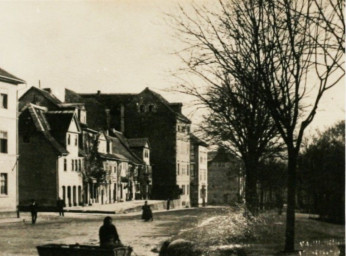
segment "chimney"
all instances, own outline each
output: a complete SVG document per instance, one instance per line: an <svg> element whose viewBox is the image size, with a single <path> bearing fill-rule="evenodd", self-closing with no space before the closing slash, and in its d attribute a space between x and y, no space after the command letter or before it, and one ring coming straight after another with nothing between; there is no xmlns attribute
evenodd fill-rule
<svg viewBox="0 0 346 256"><path fill-rule="evenodd" d="M125 108L123 104L121 104L120 109L120 130L124 135L125 129L125 119L124 121L125 115Z"/></svg>
<svg viewBox="0 0 346 256"><path fill-rule="evenodd" d="M47 93L52 93L52 92L51 88L43 88L43 90L49 92Z"/></svg>
<svg viewBox="0 0 346 256"><path fill-rule="evenodd" d="M100 90L97 90L97 94L98 96L102 93L101 92Z"/></svg>
<svg viewBox="0 0 346 256"><path fill-rule="evenodd" d="M169 104L172 109L176 112L182 114L182 108L183 104L181 103L171 103Z"/></svg>
<svg viewBox="0 0 346 256"><path fill-rule="evenodd" d="M110 109L106 108L108 109L105 109L106 114L106 118L107 132L107 134L110 129L110 118L111 120L110 113Z"/></svg>

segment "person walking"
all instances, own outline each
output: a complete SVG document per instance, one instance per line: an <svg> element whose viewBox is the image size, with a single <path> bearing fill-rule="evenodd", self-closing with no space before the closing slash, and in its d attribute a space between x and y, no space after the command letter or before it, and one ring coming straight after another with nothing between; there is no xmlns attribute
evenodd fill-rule
<svg viewBox="0 0 346 256"><path fill-rule="evenodd" d="M103 247L114 247L121 246L121 242L115 226L112 222L112 218L109 216L108 216L104 218L103 225L100 227L99 232L100 246Z"/></svg>
<svg viewBox="0 0 346 256"><path fill-rule="evenodd" d="M167 200L167 204L166 207L167 205L166 209L169 210L170 210L170 198L168 198Z"/></svg>
<svg viewBox="0 0 346 256"><path fill-rule="evenodd" d="M32 224L35 224L37 219L38 205L37 203L33 198L32 201L29 207L30 209L32 220Z"/></svg>
<svg viewBox="0 0 346 256"><path fill-rule="evenodd" d="M146 200L145 203L142 207L142 219L145 221L149 221L149 220L153 221L153 217L151 209Z"/></svg>
<svg viewBox="0 0 346 256"><path fill-rule="evenodd" d="M66 206L64 200L59 197L57 201L57 207L59 212L59 216L64 216L64 207Z"/></svg>

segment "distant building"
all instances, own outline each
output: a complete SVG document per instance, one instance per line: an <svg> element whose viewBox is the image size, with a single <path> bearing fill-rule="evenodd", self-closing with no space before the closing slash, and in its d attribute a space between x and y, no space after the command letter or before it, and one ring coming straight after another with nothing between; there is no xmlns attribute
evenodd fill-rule
<svg viewBox="0 0 346 256"><path fill-rule="evenodd" d="M142 159L145 164L144 168L138 173L139 187L140 194L138 199L147 199L151 198L152 182L152 171L150 163L150 148L149 139L147 138L133 138L127 140L130 148L137 156L138 157Z"/></svg>
<svg viewBox="0 0 346 256"><path fill-rule="evenodd" d="M19 202L21 206L30 204L31 199L35 199L42 206L56 206L56 201L59 197L65 200L67 206L75 206L83 203L82 188L83 188L82 171L84 164L83 157L79 155L79 138L82 131L78 121L77 110L71 110L49 111L47 108L28 103L21 111L19 118L19 152L20 156L19 161Z"/></svg>
<svg viewBox="0 0 346 256"><path fill-rule="evenodd" d="M91 107L101 103L109 110L109 117L108 122L110 127L121 131L128 138L148 138L150 142L151 153L150 154L150 162L152 166L152 177L153 183L152 194L154 198L158 199L177 198L181 192L180 197L184 205L190 205L190 127L191 121L181 113L182 103L170 103L160 95L147 88L138 94L102 94L99 92L95 94L82 94L72 97L66 93L66 97L74 100L77 96L81 96L84 102L89 102ZM86 105L87 110L88 112L88 105Z"/></svg>
<svg viewBox="0 0 346 256"><path fill-rule="evenodd" d="M205 205L208 201L208 148L207 150L208 144L192 134L190 135L191 141L190 159L191 161L191 196L190 194L191 200L191 205L194 206Z"/></svg>
<svg viewBox="0 0 346 256"><path fill-rule="evenodd" d="M18 108L18 102L17 85L25 83L25 82L2 69L0 69L0 215L3 216L7 214L12 214L16 211L16 207L18 203L18 194L17 190L18 186L17 184L18 180L18 167L17 163L18 155L18 146L17 142L18 130L17 118Z"/></svg>
<svg viewBox="0 0 346 256"><path fill-rule="evenodd" d="M220 148L217 152L211 154L212 158L208 163L208 203L216 205L229 204L237 202L243 196L244 190L244 180L242 170L242 166L241 161L231 154Z"/></svg>

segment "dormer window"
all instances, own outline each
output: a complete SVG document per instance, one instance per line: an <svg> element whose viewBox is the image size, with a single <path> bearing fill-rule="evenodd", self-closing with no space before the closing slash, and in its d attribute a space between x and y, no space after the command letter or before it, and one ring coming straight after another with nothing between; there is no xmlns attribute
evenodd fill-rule
<svg viewBox="0 0 346 256"><path fill-rule="evenodd" d="M145 104L144 106L143 104L139 106L139 112L144 113L145 111Z"/></svg>
<svg viewBox="0 0 346 256"><path fill-rule="evenodd" d="M155 112L155 106L151 104L148 106L148 111L151 112Z"/></svg>
<svg viewBox="0 0 346 256"><path fill-rule="evenodd" d="M78 135L75 135L75 146L78 146Z"/></svg>
<svg viewBox="0 0 346 256"><path fill-rule="evenodd" d="M69 133L67 136L67 144L70 145L71 143L71 136Z"/></svg>

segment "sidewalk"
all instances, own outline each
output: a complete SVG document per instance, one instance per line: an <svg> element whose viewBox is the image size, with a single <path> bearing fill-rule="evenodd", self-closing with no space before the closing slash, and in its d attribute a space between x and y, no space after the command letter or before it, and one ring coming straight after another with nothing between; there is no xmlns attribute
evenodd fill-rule
<svg viewBox="0 0 346 256"><path fill-rule="evenodd" d="M120 202L109 204L94 204L90 206L81 206L65 207L65 212L82 213L93 213L116 214L123 214L133 212L138 212L142 210L142 206L144 205L145 200L136 200L134 201ZM148 204L151 206L152 210L160 210L165 209L166 201L158 200L148 200Z"/></svg>
<svg viewBox="0 0 346 256"><path fill-rule="evenodd" d="M66 213L74 213L81 216L85 214L117 214L121 216L130 215L137 215L141 213L145 200L134 200L136 201L119 202L111 204L94 204L90 206L82 206L66 207L64 208ZM20 218L12 217L0 217L0 224L15 223L29 221L30 219L30 212L20 212ZM166 200L147 200L153 212L159 212L166 211ZM49 218L54 215L55 216L58 212L39 212L40 216L45 216ZM180 210L185 208L180 207L180 204L175 204L171 202L170 210Z"/></svg>

